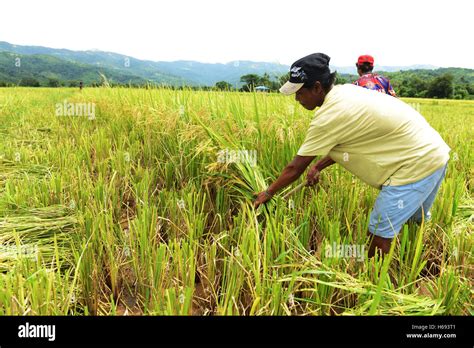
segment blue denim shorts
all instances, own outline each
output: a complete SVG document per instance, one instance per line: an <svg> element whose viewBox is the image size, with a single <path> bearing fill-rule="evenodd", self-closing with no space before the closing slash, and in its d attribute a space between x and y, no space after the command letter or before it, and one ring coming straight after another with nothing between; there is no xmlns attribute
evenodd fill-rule
<svg viewBox="0 0 474 348"><path fill-rule="evenodd" d="M422 220L423 214L425 220L429 220L431 216L429 211L433 203L439 188L444 178L446 172L447 164L432 174L414 183L400 186L383 186L377 198L373 209L370 216L369 227L370 234L371 233L384 238L393 238L398 234L402 227L408 220L412 220L419 224Z"/></svg>

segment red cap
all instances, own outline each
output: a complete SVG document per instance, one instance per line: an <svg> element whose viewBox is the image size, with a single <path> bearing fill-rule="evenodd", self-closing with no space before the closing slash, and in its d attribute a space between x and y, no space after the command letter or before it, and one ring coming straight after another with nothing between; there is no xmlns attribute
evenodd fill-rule
<svg viewBox="0 0 474 348"><path fill-rule="evenodd" d="M358 65L365 63L370 63L370 65L374 65L374 58L372 56L368 55L360 55L357 62Z"/></svg>

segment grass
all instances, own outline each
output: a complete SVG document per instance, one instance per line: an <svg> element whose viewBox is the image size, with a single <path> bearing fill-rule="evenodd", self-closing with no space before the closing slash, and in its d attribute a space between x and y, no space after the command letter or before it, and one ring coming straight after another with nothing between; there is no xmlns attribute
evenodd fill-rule
<svg viewBox="0 0 474 348"><path fill-rule="evenodd" d="M304 138L312 113L304 110L292 99L280 95L157 89L47 89L10 88L0 90L0 244L0 314L79 315L400 315L472 315L473 189L472 102L414 99L405 101L419 104L421 112L452 148L447 175L432 209L432 219L421 226L407 225L394 243L389 258L358 260L352 257L332 257L324 251L332 245L365 245L369 214L378 193L335 165L324 171L318 189L303 188L284 200L290 186L269 204L254 211L252 204L253 194L264 189L293 157ZM96 118L55 115L55 105L66 100L72 103L95 103ZM249 162L223 163L218 161L218 152L225 149L235 151L257 151L256 166Z"/></svg>

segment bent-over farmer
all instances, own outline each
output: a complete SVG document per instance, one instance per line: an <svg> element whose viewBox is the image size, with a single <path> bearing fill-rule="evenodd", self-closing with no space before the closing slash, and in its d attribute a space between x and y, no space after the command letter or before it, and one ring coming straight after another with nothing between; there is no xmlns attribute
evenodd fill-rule
<svg viewBox="0 0 474 348"><path fill-rule="evenodd" d="M445 175L450 149L440 136L417 111L402 101L387 94L378 93L350 84L338 85L334 86L335 74L330 72L329 65L330 56L320 53L315 53L300 59L291 65L289 81L281 87L280 92L286 95L295 94L295 98L305 109L312 110L320 106L311 122L304 141L293 160L285 167L277 180L268 187L266 191L259 193L254 203L255 208L271 199L276 192L297 180L317 155L323 157L310 168L307 174L307 185L313 185L318 182L320 173L324 168L337 163L369 185L380 190L371 214L368 233L371 238L368 254L373 257L376 247L386 254L390 249L391 241L400 231L404 223L411 219L417 222L430 218L429 212L441 183Z"/></svg>

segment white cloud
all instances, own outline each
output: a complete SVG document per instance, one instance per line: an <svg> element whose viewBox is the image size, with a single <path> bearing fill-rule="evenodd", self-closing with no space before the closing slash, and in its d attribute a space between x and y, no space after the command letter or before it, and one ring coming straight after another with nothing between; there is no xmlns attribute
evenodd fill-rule
<svg viewBox="0 0 474 348"><path fill-rule="evenodd" d="M143 59L158 60L195 60L209 62L225 62L236 60L276 61L289 64L304 55L315 52L323 52L331 56L333 65L353 65L359 54L373 54L378 65L432 64L442 66L458 66L474 68L474 57L472 43L471 15L474 8L472 1L420 1L408 0L388 2L368 2L336 0L317 1L301 0L296 2L269 0L216 1L210 0L172 0L168 1L126 0L106 1L102 0L63 1L55 0L17 0L2 2L2 19L0 23L0 39L12 43L84 50L93 48L121 53Z"/></svg>

